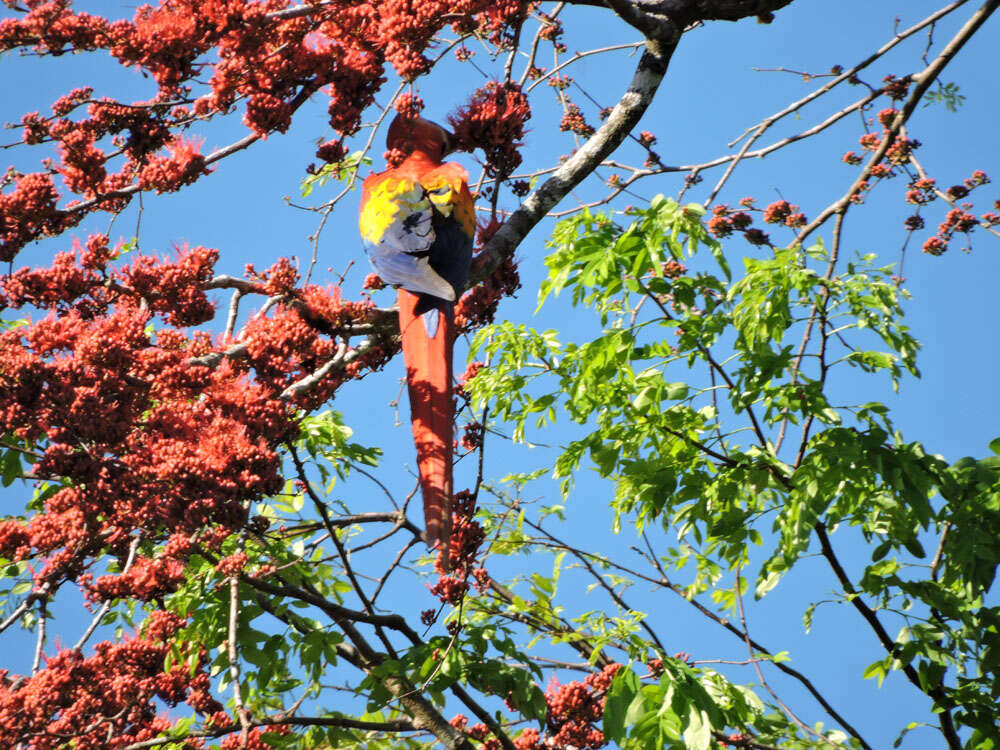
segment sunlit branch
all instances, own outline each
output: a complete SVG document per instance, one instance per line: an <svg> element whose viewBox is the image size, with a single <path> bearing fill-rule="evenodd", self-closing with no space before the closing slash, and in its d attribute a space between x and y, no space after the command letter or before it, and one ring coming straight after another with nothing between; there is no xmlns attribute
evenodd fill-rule
<svg viewBox="0 0 1000 750"><path fill-rule="evenodd" d="M672 582L654 552L647 536L643 533L643 539L647 549L646 554L633 547L637 553L642 555L656 570L661 578L655 579L642 576L643 580L647 580L668 590L684 599L702 615L742 640L744 636L740 629L731 623L728 618L724 619L689 595L684 588ZM775 668L795 679L803 686L833 719L861 744L867 750L871 750L871 746L867 743L856 729L839 714L806 676L797 670L780 661L771 661ZM755 653L773 657L772 652L751 637L750 643Z"/></svg>
<svg viewBox="0 0 1000 750"><path fill-rule="evenodd" d="M288 715L283 713L261 720L254 720L249 723L250 728L262 728L275 725L304 726L325 726L374 732L393 733L420 731L410 720L400 718L381 721L366 721L343 717L325 716L315 717ZM231 734L242 729L240 724L231 724L205 731L193 731L180 737L170 736L155 738L134 743L124 746L121 750L143 750L177 742L185 739L216 738Z"/></svg>
<svg viewBox="0 0 1000 750"><path fill-rule="evenodd" d="M755 670L762 687L766 690L785 713L806 735L812 735L824 742L843 747L840 743L834 743L830 739L819 734L814 730L806 725L781 699L767 681L760 667L759 660L755 655L747 624L743 603L742 586L742 578L739 568L736 568L736 599L740 621L741 631L749 653L749 658Z"/></svg>
<svg viewBox="0 0 1000 750"><path fill-rule="evenodd" d="M110 600L103 603L98 612L92 619L89 625L78 641L74 644L73 649L77 651L81 651L83 647L95 631L110 608L111 604ZM130 543L128 552L125 564L120 575L126 575L130 570L134 561L136 552L141 539L140 537L134 537Z"/></svg>
<svg viewBox="0 0 1000 750"><path fill-rule="evenodd" d="M626 603L624 599L605 579L593 566L589 555L559 539L539 525L526 518L525 523L554 542L561 548L573 554L616 604L625 612L636 611ZM643 619L640 624L655 645L661 656L668 656L666 648L647 620Z"/></svg>
<svg viewBox="0 0 1000 750"><path fill-rule="evenodd" d="M1000 0L987 0L968 20L949 42L934 61L912 79L915 85L884 135L879 145L859 175L845 194L821 212L817 217L801 230L796 238L796 243L801 244L808 236L849 203L854 196L858 194L862 184L869 179L875 166L881 163L889 149L896 141L901 129L907 122L926 92L948 64L965 44L997 9L1000 5Z"/></svg>
<svg viewBox="0 0 1000 750"><path fill-rule="evenodd" d="M240 667L237 646L237 634L239 611L239 579L237 574L229 575L228 587L229 597L229 606L226 650L228 661L229 678L233 688L233 700L240 726L240 743L242 748L246 748L249 734L250 726L247 710L244 705L240 680Z"/></svg>
<svg viewBox="0 0 1000 750"><path fill-rule="evenodd" d="M0 625L0 633L3 632L18 620L35 602L47 597L52 587L47 580L39 589L28 594L25 598Z"/></svg>
<svg viewBox="0 0 1000 750"><path fill-rule="evenodd" d="M625 49L635 50L643 47L645 42L632 42L627 43L598 48L575 53L571 58L562 62L557 66L548 71L543 75L536 79L525 89L525 93L529 93L536 87L547 80L560 71L568 66L581 59L594 55Z"/></svg>
<svg viewBox="0 0 1000 750"><path fill-rule="evenodd" d="M498 267L504 258L510 256L532 228L545 216L547 212L587 176L621 144L649 106L666 72L669 61L680 37L680 31L668 24L670 28L662 31L662 36L647 41L629 88L621 98L607 119L588 141L563 164L514 211L475 259L471 283L477 283Z"/></svg>
<svg viewBox="0 0 1000 750"><path fill-rule="evenodd" d="M931 14L921 21L907 29L894 35L894 37L871 55L809 94L776 113L771 115L759 124L747 128L741 136L728 144L731 147L763 125L776 122L786 116L795 112L810 102L820 97L845 81L850 81L857 73L866 68L886 54L897 45L907 38L938 21L970 0L957 0Z"/></svg>

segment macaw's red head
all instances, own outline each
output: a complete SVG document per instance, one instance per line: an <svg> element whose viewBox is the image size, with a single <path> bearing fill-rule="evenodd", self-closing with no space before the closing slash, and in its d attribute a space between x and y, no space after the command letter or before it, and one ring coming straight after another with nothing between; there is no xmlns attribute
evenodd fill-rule
<svg viewBox="0 0 1000 750"><path fill-rule="evenodd" d="M388 149L397 149L407 154L417 151L421 151L432 159L439 161L452 150L453 136L441 126L431 121L418 117L414 117L398 114L390 125L387 136L386 143Z"/></svg>

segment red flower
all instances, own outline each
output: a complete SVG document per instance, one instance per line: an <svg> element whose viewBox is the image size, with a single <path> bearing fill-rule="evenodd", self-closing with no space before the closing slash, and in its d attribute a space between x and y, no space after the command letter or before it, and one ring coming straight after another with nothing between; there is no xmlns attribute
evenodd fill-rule
<svg viewBox="0 0 1000 750"><path fill-rule="evenodd" d="M521 140L524 136L524 127L531 114L527 98L518 85L511 83L490 82L475 92L468 103L448 118L454 132L459 148L470 151L482 147L486 156L486 169L490 175L506 177L522 162L519 150Z"/></svg>

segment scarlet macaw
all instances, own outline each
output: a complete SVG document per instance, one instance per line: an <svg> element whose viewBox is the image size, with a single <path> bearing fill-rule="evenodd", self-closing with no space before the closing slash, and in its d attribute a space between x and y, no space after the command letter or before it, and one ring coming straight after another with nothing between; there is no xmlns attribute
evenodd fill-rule
<svg viewBox="0 0 1000 750"><path fill-rule="evenodd" d="M452 353L455 334L453 304L468 280L476 224L467 171L455 162L442 163L442 159L451 149L451 136L443 127L422 118L398 115L389 127L386 146L407 154L402 164L369 177L363 183L359 228L371 263L383 281L398 287L398 313L424 508L427 544L441 548L447 568L451 517L453 424L452 377Z"/></svg>

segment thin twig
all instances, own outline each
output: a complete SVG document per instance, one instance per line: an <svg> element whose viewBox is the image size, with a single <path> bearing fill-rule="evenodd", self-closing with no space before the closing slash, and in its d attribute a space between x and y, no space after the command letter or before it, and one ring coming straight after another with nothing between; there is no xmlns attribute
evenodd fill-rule
<svg viewBox="0 0 1000 750"><path fill-rule="evenodd" d="M749 658L754 667L762 687L766 690L785 713L806 735L812 735L816 737L822 742L836 746L842 746L841 744L832 742L809 727L785 704L771 687L764 676L753 648L752 641L748 630L742 596L743 580L738 566L735 571L736 581L736 598L742 633L749 653Z"/></svg>
<svg viewBox="0 0 1000 750"><path fill-rule="evenodd" d="M901 129L907 122L928 89L959 51L995 11L1000 5L1000 0L987 0L967 21L952 38L935 60L922 71L913 77L915 86L883 136L879 145L861 172L844 195L821 212L816 218L800 231L796 239L796 244L802 244L807 237L848 204L870 177L875 166L881 163L887 152L896 141Z"/></svg>
<svg viewBox="0 0 1000 750"><path fill-rule="evenodd" d="M35 650L30 674L35 675L38 671L41 663L44 645L46 641L47 609L48 598L43 598L39 601L38 624L38 629Z"/></svg>
<svg viewBox="0 0 1000 750"><path fill-rule="evenodd" d="M102 605L98 612L91 621L87 628L78 641L74 645L73 649L77 651L82 651L83 647L96 630L103 618L107 613L111 605L111 601L107 600ZM126 561L120 575L126 575L131 568L134 561L136 552L140 542L140 537L134 537L130 543Z"/></svg>
<svg viewBox="0 0 1000 750"><path fill-rule="evenodd" d="M240 747L246 749L249 738L250 724L248 714L243 702L240 680L240 669L237 646L237 633L239 609L239 577L236 573L229 577L229 609L227 643L227 654L229 662L229 676L233 686L233 698L241 729L240 734Z"/></svg>

